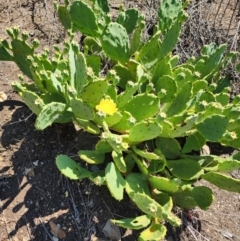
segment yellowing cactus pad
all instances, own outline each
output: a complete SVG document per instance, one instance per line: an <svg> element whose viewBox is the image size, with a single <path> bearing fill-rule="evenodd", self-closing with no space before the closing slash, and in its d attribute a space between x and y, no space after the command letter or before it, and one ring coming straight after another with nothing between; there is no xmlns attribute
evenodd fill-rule
<svg viewBox="0 0 240 241"><path fill-rule="evenodd" d="M112 115L117 112L118 108L117 110L116 103L112 102L114 101L110 99L101 99L99 104L96 106L96 110L101 111L108 115Z"/></svg>

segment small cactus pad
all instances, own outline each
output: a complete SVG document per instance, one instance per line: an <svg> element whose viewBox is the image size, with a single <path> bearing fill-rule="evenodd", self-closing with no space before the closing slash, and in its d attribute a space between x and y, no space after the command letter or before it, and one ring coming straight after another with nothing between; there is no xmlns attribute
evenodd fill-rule
<svg viewBox="0 0 240 241"><path fill-rule="evenodd" d="M82 1L74 1L71 6L70 9L71 20L73 23L74 28L81 32L82 33L88 36L93 36L95 37L99 35L99 31L98 26L96 19L96 17L93 11L90 7L90 6L86 4Z"/></svg>
<svg viewBox="0 0 240 241"><path fill-rule="evenodd" d="M104 30L101 39L102 47L107 56L108 56L112 59L120 62L121 63L125 63L129 60L130 56L129 47L129 41L127 33L124 27L121 25L117 23L110 23Z"/></svg>
<svg viewBox="0 0 240 241"><path fill-rule="evenodd" d="M66 105L62 103L54 102L53 102L44 106L38 116L36 120L35 125L36 129L41 130L42 130L51 125L64 111L66 107Z"/></svg>
<svg viewBox="0 0 240 241"><path fill-rule="evenodd" d="M126 183L121 174L118 170L113 162L110 162L105 169L105 173L107 186L111 194L115 199L120 201L121 200L123 199L123 194Z"/></svg>
<svg viewBox="0 0 240 241"><path fill-rule="evenodd" d="M181 31L181 24L177 22L169 29L169 30L166 34L164 38L160 47L159 58L160 59L164 58L165 56L173 50L178 41L179 36Z"/></svg>
<svg viewBox="0 0 240 241"><path fill-rule="evenodd" d="M228 120L227 117L220 115L213 115L209 117L200 122L196 125L197 130L201 133L203 137L210 141L216 142L217 141L221 138L226 130L228 124Z"/></svg>
<svg viewBox="0 0 240 241"><path fill-rule="evenodd" d="M120 12L120 13L116 21L123 26L126 30L128 34L131 34L135 28L137 24L139 12L135 9L131 8L123 12Z"/></svg>
<svg viewBox="0 0 240 241"><path fill-rule="evenodd" d="M38 115L41 111L44 106L44 102L43 101L36 93L26 90L23 89L23 91L19 93L21 97L25 104L29 107L32 112Z"/></svg>
<svg viewBox="0 0 240 241"><path fill-rule="evenodd" d="M167 232L167 230L165 226L161 224L153 223L152 223L150 227L149 227L143 231L141 233L138 240L141 241L151 240L152 241L158 241L164 239L165 236Z"/></svg>
<svg viewBox="0 0 240 241"><path fill-rule="evenodd" d="M204 173L199 163L194 160L188 159L180 159L178 160L173 160L167 161L167 166L172 174L177 177L183 180L193 180L198 178Z"/></svg>
<svg viewBox="0 0 240 241"><path fill-rule="evenodd" d="M147 179L146 178L143 174L137 173L132 172L126 176L126 191L130 198L131 199L133 200L134 198L134 194L136 193L140 193L148 195L150 195L150 191L148 185Z"/></svg>
<svg viewBox="0 0 240 241"><path fill-rule="evenodd" d="M90 176L91 174L92 173L88 171L79 165L72 159L69 157L65 155L58 155L56 158L56 163L58 168L61 172L64 175L71 179L75 179L74 180L85 178Z"/></svg>
<svg viewBox="0 0 240 241"><path fill-rule="evenodd" d="M231 192L235 192L240 193L240 180L233 178L224 174L219 173L215 172L210 172L201 176L203 179L211 183L220 188Z"/></svg>
<svg viewBox="0 0 240 241"><path fill-rule="evenodd" d="M180 13L182 13L182 1L180 0L164 0L160 6L158 11L158 15L159 25L160 29L164 31L165 30L169 29L174 22L177 21L178 18Z"/></svg>
<svg viewBox="0 0 240 241"><path fill-rule="evenodd" d="M101 153L103 153L103 154L112 152L113 148L111 146L108 142L103 140L99 140L96 145L95 148L95 150Z"/></svg>
<svg viewBox="0 0 240 241"><path fill-rule="evenodd" d="M155 144L157 148L161 151L166 158L167 159L175 159L179 157L180 155L181 147L179 143L176 139L172 138L169 138L159 137L155 140Z"/></svg>
<svg viewBox="0 0 240 241"><path fill-rule="evenodd" d="M82 150L78 152L79 157L83 160L90 164L97 165L103 163L105 159L105 155L97 151L91 150Z"/></svg>
<svg viewBox="0 0 240 241"><path fill-rule="evenodd" d="M150 224L151 220L148 215L144 215L134 218L129 218L118 220L110 220L116 225L125 228L133 229L136 230L141 229L148 226Z"/></svg>
<svg viewBox="0 0 240 241"><path fill-rule="evenodd" d="M206 142L204 137L198 132L195 132L197 133L191 135L186 138L186 141L182 150L182 153L189 153L194 150L197 151L201 149L202 147Z"/></svg>
<svg viewBox="0 0 240 241"><path fill-rule="evenodd" d="M135 118L137 122L141 121L149 117L151 117L155 115L159 110L159 100L156 95L150 94L141 94L134 96L123 108L123 110L129 112Z"/></svg>
<svg viewBox="0 0 240 241"><path fill-rule="evenodd" d="M112 157L114 162L116 166L120 172L125 173L127 172L127 169L125 161L121 152L112 151Z"/></svg>
<svg viewBox="0 0 240 241"><path fill-rule="evenodd" d="M80 99L72 99L70 105L71 103L72 110L75 116L81 119L90 120L92 120L94 118L94 114L92 108L91 108L85 103Z"/></svg>
<svg viewBox="0 0 240 241"><path fill-rule="evenodd" d="M147 121L142 121L131 128L129 134L129 141L132 142L140 142L153 139L159 136L162 130L162 127L156 123Z"/></svg>
<svg viewBox="0 0 240 241"><path fill-rule="evenodd" d="M107 81L103 80L97 80L99 81L92 82L87 85L79 95L79 96L82 100L90 105L95 107L100 101L103 96L107 91L109 86Z"/></svg>
<svg viewBox="0 0 240 241"><path fill-rule="evenodd" d="M170 117L180 113L186 110L187 108L187 104L190 99L191 99L192 93L192 84L187 82L188 83L184 84L178 93L175 99L174 99L166 113L168 117L169 116Z"/></svg>
<svg viewBox="0 0 240 241"><path fill-rule="evenodd" d="M173 180L164 177L156 176L149 176L148 179L149 183L153 188L157 188L159 190L170 193L173 193L177 191L179 187L179 183L178 183L177 179L171 179Z"/></svg>
<svg viewBox="0 0 240 241"><path fill-rule="evenodd" d="M206 210L207 210L213 201L214 200L214 196L212 190L210 188L203 186L197 186L192 189L192 193L195 200L197 204L201 209Z"/></svg>

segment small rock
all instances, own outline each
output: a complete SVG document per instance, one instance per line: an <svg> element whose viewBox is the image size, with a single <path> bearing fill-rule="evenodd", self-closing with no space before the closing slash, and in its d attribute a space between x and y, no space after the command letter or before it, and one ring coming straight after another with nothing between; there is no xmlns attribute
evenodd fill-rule
<svg viewBox="0 0 240 241"><path fill-rule="evenodd" d="M39 160L37 160L34 162L33 163L34 166L38 166Z"/></svg>
<svg viewBox="0 0 240 241"><path fill-rule="evenodd" d="M106 237L107 237L115 241L117 241L121 240L121 235L119 227L112 223L110 219L109 219L102 230Z"/></svg>

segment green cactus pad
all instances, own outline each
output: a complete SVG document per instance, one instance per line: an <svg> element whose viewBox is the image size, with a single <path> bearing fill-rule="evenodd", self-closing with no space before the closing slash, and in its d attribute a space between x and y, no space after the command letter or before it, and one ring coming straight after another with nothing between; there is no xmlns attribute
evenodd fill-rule
<svg viewBox="0 0 240 241"><path fill-rule="evenodd" d="M150 224L151 220L147 215L143 215L135 218L129 218L118 220L110 220L116 225L125 228L133 229L136 230L141 229L148 226Z"/></svg>
<svg viewBox="0 0 240 241"><path fill-rule="evenodd" d="M218 171L221 172L231 172L235 170L239 170L240 168L240 161L234 160L225 160L224 162L220 163L219 163L218 167Z"/></svg>
<svg viewBox="0 0 240 241"><path fill-rule="evenodd" d="M182 158L183 158L196 160L201 166L204 170L205 171L217 171L218 169L218 164L223 161L222 158L216 156L210 155L196 156L188 155L184 155L183 153Z"/></svg>
<svg viewBox="0 0 240 241"><path fill-rule="evenodd" d="M92 120L94 118L94 114L92 108L91 108L85 103L80 99L79 99L75 98L77 99L72 99L70 105L71 103L71 107L74 114L77 118L88 120Z"/></svg>
<svg viewBox="0 0 240 241"><path fill-rule="evenodd" d="M116 124L111 127L111 129L116 131L120 133L125 133L129 132L130 128L135 124L135 120L131 115L129 112L123 111L125 112L121 112L122 116L121 120Z"/></svg>
<svg viewBox="0 0 240 241"><path fill-rule="evenodd" d="M219 173L215 172L208 172L210 173L203 174L201 177L205 180L211 183L220 188L231 192L235 192L240 193L240 180L233 178L224 174Z"/></svg>
<svg viewBox="0 0 240 241"><path fill-rule="evenodd" d="M92 134L99 134L100 132L100 130L98 126L92 122L91 121L85 120L78 118L74 118L74 120L75 124L84 130Z"/></svg>
<svg viewBox="0 0 240 241"><path fill-rule="evenodd" d="M177 85L174 79L170 76L165 75L160 78L159 79L156 83L155 85L156 90L155 88L156 93L158 93L164 91L166 91L163 93L165 93L163 97L161 98L161 102L165 103L170 102L171 102L175 99L177 90Z"/></svg>
<svg viewBox="0 0 240 241"><path fill-rule="evenodd" d="M81 1L74 1L71 6L70 9L71 20L75 29L88 36L95 36L93 37L99 36L99 30L95 15L92 9L88 5Z"/></svg>
<svg viewBox="0 0 240 241"><path fill-rule="evenodd" d="M32 112L38 115L41 111L44 106L44 103L42 99L35 93L27 90L23 90L22 92L19 92L19 94L24 102L29 108Z"/></svg>
<svg viewBox="0 0 240 241"><path fill-rule="evenodd" d="M190 99L191 99L192 95L192 84L187 82L187 83L182 86L176 97L171 104L166 113L168 117L169 116L170 117L180 113L186 110L187 108L187 104Z"/></svg>
<svg viewBox="0 0 240 241"><path fill-rule="evenodd" d="M189 153L193 151L193 150L197 151L201 149L202 147L206 142L205 138L198 132L195 132L197 133L191 135L186 138L186 141L184 146L182 150L182 153Z"/></svg>
<svg viewBox="0 0 240 241"><path fill-rule="evenodd" d="M92 173L82 167L69 157L65 155L58 155L56 158L56 163L58 168L61 172L62 174L71 179L72 179L76 180L85 178L90 176L91 174Z"/></svg>
<svg viewBox="0 0 240 241"><path fill-rule="evenodd" d="M85 47L87 47L90 52L92 53L99 54L101 51L101 45L97 40L97 39L87 36L84 40L83 42Z"/></svg>
<svg viewBox="0 0 240 241"><path fill-rule="evenodd" d="M153 139L157 137L161 134L162 130L162 127L156 123L147 121L142 121L131 128L129 134L129 141L132 142L140 142Z"/></svg>
<svg viewBox="0 0 240 241"><path fill-rule="evenodd" d="M230 158L234 159L235 160L240 161L240 153L238 150L238 152L233 154Z"/></svg>
<svg viewBox="0 0 240 241"><path fill-rule="evenodd" d="M27 59L27 56L33 56L34 50L33 48L24 41L20 39L13 39L11 43L12 47L13 56L16 63L22 72L31 79L32 79L32 73L31 75L30 65Z"/></svg>
<svg viewBox="0 0 240 241"><path fill-rule="evenodd" d="M86 58L86 60L87 66L91 68L95 76L99 77L100 70L101 64L101 60L99 56L95 55L91 55L89 56L84 57Z"/></svg>
<svg viewBox="0 0 240 241"><path fill-rule="evenodd" d="M129 112L135 118L137 122L139 122L147 118L152 117L159 111L159 104L160 106L159 100L155 95L151 94L147 94L143 93L145 94L140 94L133 97L123 108L123 110Z"/></svg>
<svg viewBox="0 0 240 241"><path fill-rule="evenodd" d="M192 189L192 193L195 200L197 204L201 209L206 210L207 210L212 203L214 199L214 196L212 190L210 188L203 186L197 186Z"/></svg>
<svg viewBox="0 0 240 241"><path fill-rule="evenodd" d="M127 33L124 27L121 25L117 23L110 23L104 30L101 39L102 46L103 50L106 54L108 56L112 59L120 62L121 63L125 63L129 60L130 56L129 47L129 41Z"/></svg>
<svg viewBox="0 0 240 241"><path fill-rule="evenodd" d="M194 127L196 120L197 122L198 115L196 115L192 114L190 117L186 118L183 124L182 125L182 126L177 127L172 131L171 136L176 138L177 137L183 137L187 135L189 130L190 132L192 129L196 129Z"/></svg>
<svg viewBox="0 0 240 241"><path fill-rule="evenodd" d="M62 103L54 102L53 102L44 106L38 116L35 123L35 128L39 130L42 130L51 125L64 111L66 107L66 105Z"/></svg>
<svg viewBox="0 0 240 241"><path fill-rule="evenodd" d="M177 191L179 187L179 183L177 179L171 179L173 180L164 177L156 176L149 176L148 179L149 184L154 188L157 188L159 190L170 193L173 193Z"/></svg>
<svg viewBox="0 0 240 241"><path fill-rule="evenodd" d="M180 57L179 55L175 55L171 57L170 61L171 69L175 68L175 66L176 68L179 61Z"/></svg>
<svg viewBox="0 0 240 241"><path fill-rule="evenodd" d="M134 200L134 197L135 193L140 193L148 195L150 195L150 191L148 185L147 179L146 179L145 175L138 173L131 172L131 173L126 176L126 191L130 199Z"/></svg>
<svg viewBox="0 0 240 241"><path fill-rule="evenodd" d="M75 84L74 86L76 90L78 93L82 91L83 87L88 83L87 78L86 61L85 57L83 53L79 52L76 56L75 54L75 64L76 68L75 77Z"/></svg>
<svg viewBox="0 0 240 241"><path fill-rule="evenodd" d="M159 26L162 31L164 31L170 28L173 23L176 22L180 14L183 11L182 2L181 0L164 0L160 5L159 9L158 10L158 16Z"/></svg>
<svg viewBox="0 0 240 241"><path fill-rule="evenodd" d="M118 85L122 88L125 89L126 89L126 86L129 80L130 81L136 82L136 76L134 76L128 68L119 64L117 64L113 67L113 70L117 71L116 72L117 76L119 76L120 80Z"/></svg>
<svg viewBox="0 0 240 241"><path fill-rule="evenodd" d="M108 1L106 0L95 0L94 3L93 8L94 12L96 15L97 21L98 19L99 28L104 28L109 20L109 16L108 15L110 10L109 8Z"/></svg>
<svg viewBox="0 0 240 241"><path fill-rule="evenodd" d="M130 55L132 55L137 51L138 51L139 48L141 43L142 35L142 31L145 26L145 22L143 20L142 22L138 24L138 25L133 32L132 37L130 41Z"/></svg>
<svg viewBox="0 0 240 241"><path fill-rule="evenodd" d="M215 97L217 102L219 102L222 106L226 106L229 102L229 99L230 97L228 93L218 93L220 94L216 94Z"/></svg>
<svg viewBox="0 0 240 241"><path fill-rule="evenodd" d="M71 110L70 112L70 108L60 114L60 116L53 122L60 123L68 123L72 121L73 114Z"/></svg>
<svg viewBox="0 0 240 241"><path fill-rule="evenodd" d="M117 200L119 200L119 201L123 199L123 195L125 184L126 186L126 182L123 178L121 174L118 170L113 162L110 162L105 169L105 173L107 186L112 196Z"/></svg>
<svg viewBox="0 0 240 241"><path fill-rule="evenodd" d="M208 84L208 82L204 80L196 80L198 81L194 81L193 84L193 88L192 90L193 96L197 95L199 92L200 91L207 88Z"/></svg>
<svg viewBox="0 0 240 241"><path fill-rule="evenodd" d="M172 138L169 138L159 137L155 140L155 144L157 148L161 151L166 158L167 159L175 159L180 157L181 153L180 154L181 148L181 147L179 143L176 139Z"/></svg>
<svg viewBox="0 0 240 241"><path fill-rule="evenodd" d="M162 192L156 189L153 189L151 195L152 193L152 198L156 201L162 206L164 207L164 208L167 212L171 212L171 211L173 207L173 203L172 199L169 194L168 194L164 192Z"/></svg>
<svg viewBox="0 0 240 241"><path fill-rule="evenodd" d="M125 161L121 152L117 152L113 150L112 153L112 157L115 164L118 169L121 173L126 173L127 171L127 169Z"/></svg>
<svg viewBox="0 0 240 241"><path fill-rule="evenodd" d="M96 185L100 186L102 185L106 185L106 181L105 174L104 170L99 170L101 171L96 171L92 173L91 174L88 178Z"/></svg>
<svg viewBox="0 0 240 241"><path fill-rule="evenodd" d="M153 152L149 152L145 150L146 151L141 150L137 148L135 147L137 146L133 146L131 147L134 152L138 155L149 160L158 160L164 158L164 156L162 155L160 156Z"/></svg>
<svg viewBox="0 0 240 241"><path fill-rule="evenodd" d="M79 157L86 162L90 164L97 165L103 163L105 159L105 155L97 151L91 150L82 150L78 152Z"/></svg>
<svg viewBox="0 0 240 241"><path fill-rule="evenodd" d="M161 32L157 32L139 51L138 55L135 57L137 61L141 62L146 68L150 68L157 62L160 49L160 39L159 39Z"/></svg>
<svg viewBox="0 0 240 241"><path fill-rule="evenodd" d="M224 53L226 49L226 44L223 44L218 47L217 47L215 43L210 43L212 44L207 45L206 44L202 50L202 55L204 55L204 57L201 57L198 59L196 61L195 69L201 74L201 78L203 78L207 76L213 72L219 65L223 64L223 61L221 61L223 57ZM198 60L205 59L204 60L203 62L202 62Z"/></svg>
<svg viewBox="0 0 240 241"><path fill-rule="evenodd" d="M118 17L116 21L123 26L126 30L128 34L131 34L136 27L138 19L138 16L139 14L137 10L133 8L130 8L123 12L120 12Z"/></svg>
<svg viewBox="0 0 240 241"><path fill-rule="evenodd" d="M204 173L199 163L193 160L189 159L178 159L180 160L175 160L167 161L167 166L172 174L177 177L183 180L194 180L198 178Z"/></svg>
<svg viewBox="0 0 240 241"><path fill-rule="evenodd" d="M94 7L94 9L98 9L99 10L104 14L108 14L110 10L108 3L108 1L106 0L95 0Z"/></svg>
<svg viewBox="0 0 240 241"><path fill-rule="evenodd" d="M128 81L126 90L118 95L117 98L118 108L120 109L124 107L133 97L133 96L137 90L139 86L137 83L129 82Z"/></svg>
<svg viewBox="0 0 240 241"><path fill-rule="evenodd" d="M172 137L172 132L174 129L174 125L169 121L164 119L163 120L161 116L157 116L156 122L162 126L162 131L160 135L160 137L164 137L167 138Z"/></svg>
<svg viewBox="0 0 240 241"><path fill-rule="evenodd" d="M95 107L100 101L103 96L107 91L109 86L107 81L103 80L97 80L99 81L92 82L87 85L79 95L79 96L82 100L90 105Z"/></svg>
<svg viewBox="0 0 240 241"><path fill-rule="evenodd" d="M178 226L181 224L181 220L179 219L167 210L157 202L155 200L144 194L139 193L135 193L134 196L134 201L140 210L149 215L156 218L162 218L169 222L174 226Z"/></svg>
<svg viewBox="0 0 240 241"><path fill-rule="evenodd" d="M59 18L62 24L66 30L71 29L71 16L66 6L59 6L57 9Z"/></svg>
<svg viewBox="0 0 240 241"><path fill-rule="evenodd" d="M154 67L152 76L152 80L151 81L156 85L158 81L159 83L159 78L160 78L166 75L170 77L173 75L170 62L170 58L171 57L167 56L166 57L160 60L156 63Z"/></svg>
<svg viewBox="0 0 240 241"><path fill-rule="evenodd" d="M194 188L188 187L187 187L183 189L185 190L181 190L179 191L174 193L173 196L174 203L178 206L185 209L190 209L194 208L198 205L193 195L192 190Z"/></svg>
<svg viewBox="0 0 240 241"><path fill-rule="evenodd" d="M148 167L148 172L151 174L158 173L164 170L165 166L166 166L166 162L165 158L160 158L162 159L155 160L151 160Z"/></svg>
<svg viewBox="0 0 240 241"><path fill-rule="evenodd" d="M131 173L135 165L135 161L131 154L132 153L128 153L124 158L126 165L127 169L127 173L126 173L127 175Z"/></svg>
<svg viewBox="0 0 240 241"><path fill-rule="evenodd" d="M7 50L0 41L0 60L3 61L13 61L14 59L13 57Z"/></svg>
<svg viewBox="0 0 240 241"><path fill-rule="evenodd" d="M165 36L160 47L159 58L160 59L162 59L173 50L178 41L180 35L181 29L181 24L177 22L168 30L168 31Z"/></svg>
<svg viewBox="0 0 240 241"><path fill-rule="evenodd" d="M204 138L210 141L216 142L217 141L222 137L227 128L228 122L228 118L222 115L213 115L209 117L198 123L197 123L196 127L197 129Z"/></svg>
<svg viewBox="0 0 240 241"><path fill-rule="evenodd" d="M167 230L165 226L161 224L153 223L152 223L150 227L141 232L141 233L138 239L140 241L147 241L145 240L157 241L162 240L165 236L167 232Z"/></svg>
<svg viewBox="0 0 240 241"><path fill-rule="evenodd" d="M113 151L113 149L109 143L107 141L99 140L96 145L95 148L95 150L101 153L106 154L104 153L109 153Z"/></svg>
<svg viewBox="0 0 240 241"><path fill-rule="evenodd" d="M109 127L111 127L115 125L120 122L120 121L122 118L122 116L120 112L116 112L112 115L107 115L105 119L105 120Z"/></svg>

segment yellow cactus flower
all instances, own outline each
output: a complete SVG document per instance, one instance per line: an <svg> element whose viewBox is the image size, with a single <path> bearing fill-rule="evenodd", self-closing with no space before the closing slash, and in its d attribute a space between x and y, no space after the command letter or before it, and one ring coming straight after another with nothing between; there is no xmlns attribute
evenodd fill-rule
<svg viewBox="0 0 240 241"><path fill-rule="evenodd" d="M101 99L99 104L96 106L96 110L101 111L108 115L112 115L118 111L117 106L116 108L116 103L112 102L114 101L110 99Z"/></svg>

